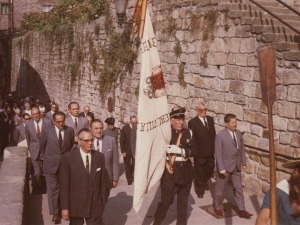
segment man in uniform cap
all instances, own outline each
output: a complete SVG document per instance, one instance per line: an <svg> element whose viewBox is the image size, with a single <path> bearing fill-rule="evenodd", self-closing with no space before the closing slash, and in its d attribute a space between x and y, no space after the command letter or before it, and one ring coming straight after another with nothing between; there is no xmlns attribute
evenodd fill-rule
<svg viewBox="0 0 300 225"><path fill-rule="evenodd" d="M166 166L161 181L161 198L154 216L154 225L158 225L161 224L165 217L169 207L173 202L174 197L177 193L177 224L187 224L187 213L188 199L192 184L193 176L193 168L189 157L194 157L197 153L197 147L190 130L184 127L185 109L180 107L174 107L170 113L172 134L170 145L167 146L167 159Z"/></svg>
<svg viewBox="0 0 300 225"><path fill-rule="evenodd" d="M114 125L115 121L116 120L112 117L108 118L105 120L106 125L107 123L107 127L104 131L104 135L111 136L115 138L115 139L117 143L118 137L118 127L117 129Z"/></svg>

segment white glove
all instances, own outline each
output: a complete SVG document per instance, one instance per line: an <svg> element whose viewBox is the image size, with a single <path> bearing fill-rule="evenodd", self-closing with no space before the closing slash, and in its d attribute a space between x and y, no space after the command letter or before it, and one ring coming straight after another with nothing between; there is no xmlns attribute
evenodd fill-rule
<svg viewBox="0 0 300 225"><path fill-rule="evenodd" d="M182 152L181 148L177 147L179 146L173 145L167 145L167 153L182 154Z"/></svg>

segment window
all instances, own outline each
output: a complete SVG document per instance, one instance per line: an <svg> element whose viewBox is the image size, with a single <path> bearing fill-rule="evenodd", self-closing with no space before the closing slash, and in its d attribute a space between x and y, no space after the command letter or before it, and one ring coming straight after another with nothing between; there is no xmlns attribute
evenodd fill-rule
<svg viewBox="0 0 300 225"><path fill-rule="evenodd" d="M42 8L42 12L46 13L51 11L53 7L50 5L43 5Z"/></svg>
<svg viewBox="0 0 300 225"><path fill-rule="evenodd" d="M1 14L8 14L9 12L9 6L10 5L6 4L1 3Z"/></svg>

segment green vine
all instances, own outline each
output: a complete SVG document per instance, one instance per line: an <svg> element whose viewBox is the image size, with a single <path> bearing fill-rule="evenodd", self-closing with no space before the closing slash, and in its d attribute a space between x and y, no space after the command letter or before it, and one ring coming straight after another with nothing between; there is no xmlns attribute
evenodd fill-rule
<svg viewBox="0 0 300 225"><path fill-rule="evenodd" d="M113 89L115 88L117 83L118 79L122 79L121 73L125 66L129 67L137 57L137 52L132 49L130 43L124 42L122 36L122 34L118 33L114 33L110 36L109 51L107 51L105 47L101 50L104 63L103 67L100 69L100 73L99 80L100 84L99 93L102 100L104 101L105 96Z"/></svg>
<svg viewBox="0 0 300 225"><path fill-rule="evenodd" d="M186 82L184 80L184 72L185 62L181 62L179 66L179 72L178 76L179 82L182 87L186 88Z"/></svg>
<svg viewBox="0 0 300 225"><path fill-rule="evenodd" d="M177 40L175 45L173 49L174 53L175 53L176 57L180 57L180 56L182 53L182 49L180 43L180 42L176 37L176 41Z"/></svg>

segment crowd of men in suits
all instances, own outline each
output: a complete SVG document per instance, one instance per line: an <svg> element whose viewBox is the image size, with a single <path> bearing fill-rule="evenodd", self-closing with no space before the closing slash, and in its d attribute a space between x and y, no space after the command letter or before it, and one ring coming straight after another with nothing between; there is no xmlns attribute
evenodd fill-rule
<svg viewBox="0 0 300 225"><path fill-rule="evenodd" d="M69 224L83 224L85 218L87 224L100 224L105 205L108 199L110 189L118 186L119 174L118 129L114 126L115 118L106 118L107 129L104 129L104 123L90 112L90 106L85 106L82 113L78 102L69 102L67 114L59 110L59 106L52 97L48 105L38 99L24 98L19 101L14 101L12 96L8 96L9 101L5 101L0 96L0 136L1 154L10 141L12 146L26 142L29 149L34 172L33 175L38 185L42 182L41 177L45 175L47 187L49 210L55 224L60 222L61 217L72 222ZM171 142L167 149L166 167L161 180L161 199L154 216L154 224L161 224L165 217L169 207L172 203L175 195L177 195L177 224L187 224L187 216L188 197L191 189L193 178L195 191L199 199L204 197L205 191L209 190L208 182L216 170L216 182L213 201L214 210L217 216L223 216L222 205L225 187L229 179L232 181L236 203L240 211L239 216L245 218L252 216L245 208L241 179L241 172L246 170L245 153L242 134L237 128L236 116L232 114L226 114L224 120L226 127L216 135L213 118L207 115L207 107L201 102L197 107L197 116L188 122L188 127L185 126L185 109L175 106L170 113L172 136ZM123 157L127 182L130 186L134 181L135 147L138 120L136 116L131 116L129 124L124 125L120 133L120 149ZM194 157L194 167L193 167L189 157ZM173 163L171 155L175 156Z"/></svg>

